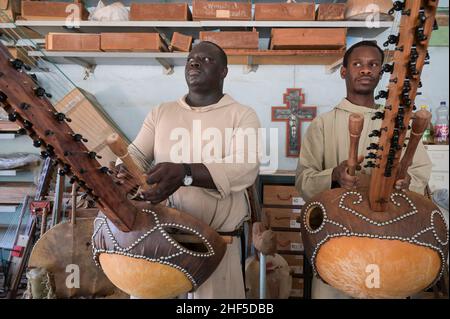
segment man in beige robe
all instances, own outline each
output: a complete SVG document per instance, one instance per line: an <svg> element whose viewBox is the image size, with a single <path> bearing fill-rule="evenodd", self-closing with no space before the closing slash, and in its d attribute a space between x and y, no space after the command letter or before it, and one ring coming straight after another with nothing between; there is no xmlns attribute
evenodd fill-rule
<svg viewBox="0 0 450 319"><path fill-rule="evenodd" d="M372 42L361 42L349 49L346 54L341 72L342 78L346 80L347 96L341 103L332 110L317 117L310 125L303 139L296 175L296 187L306 201L316 195L333 187L351 188L358 185L358 177L349 176L347 169L347 163L350 140L348 128L349 117L351 113L358 113L364 116L364 124L358 149L360 154L367 154L367 147L372 143L377 143L378 137L369 137L370 133L380 129L382 120L371 120L380 107L375 104L374 91L380 79L380 73L384 56L380 48ZM418 147L412 164L408 171L407 179L397 181L396 188L407 189L423 194L431 173L431 162L421 142ZM313 281L312 298L350 298L314 277ZM359 162L364 167L368 160L361 156ZM362 168L365 173L370 174L371 168Z"/></svg>
<svg viewBox="0 0 450 319"><path fill-rule="evenodd" d="M219 232L232 232L240 228L249 215L249 207L245 189L255 182L259 169L256 143L259 120L254 110L235 101L231 96L222 93L223 81L227 73L226 56L218 46L209 42L201 42L190 52L186 68L186 79L190 93L176 101L161 104L148 114L135 140L129 148L130 153L138 163L155 161L156 166L147 172L149 184L157 184L155 188L144 194L145 199L155 204L167 199L176 209L200 219ZM190 294L189 298L245 298L245 294L240 255L240 239L234 236L232 243L228 245L225 255L215 272L194 293ZM188 163L188 171L183 163ZM141 165L144 171L146 165ZM189 175L192 180L186 179Z"/></svg>

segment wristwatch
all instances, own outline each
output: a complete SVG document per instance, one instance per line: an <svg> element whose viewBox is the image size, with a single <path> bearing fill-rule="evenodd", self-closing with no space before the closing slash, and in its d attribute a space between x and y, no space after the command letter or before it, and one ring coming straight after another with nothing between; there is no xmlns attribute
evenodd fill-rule
<svg viewBox="0 0 450 319"><path fill-rule="evenodd" d="M183 182L184 186L188 186L192 185L193 181L193 179L190 165L185 163L183 163L183 164L185 171L185 176L183 180Z"/></svg>

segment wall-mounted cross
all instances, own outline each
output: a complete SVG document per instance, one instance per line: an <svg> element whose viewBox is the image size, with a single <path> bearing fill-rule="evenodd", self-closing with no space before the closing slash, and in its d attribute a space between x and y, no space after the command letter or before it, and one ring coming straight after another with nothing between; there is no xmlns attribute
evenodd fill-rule
<svg viewBox="0 0 450 319"><path fill-rule="evenodd" d="M313 106L303 106L305 99L302 89L293 89L288 89L284 95L283 93L283 102L287 106L279 107L272 107L272 121L281 122L286 122L286 157L298 157L300 152L302 123L311 121L316 117L317 111L317 107Z"/></svg>

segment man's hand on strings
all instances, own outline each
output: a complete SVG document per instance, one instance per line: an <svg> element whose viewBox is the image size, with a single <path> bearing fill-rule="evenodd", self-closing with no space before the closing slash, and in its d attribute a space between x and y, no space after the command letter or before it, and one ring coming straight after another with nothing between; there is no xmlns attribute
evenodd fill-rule
<svg viewBox="0 0 450 319"><path fill-rule="evenodd" d="M185 176L185 170L182 164L179 164L166 162L164 163L159 163L147 173L147 183L151 186L150 190L143 192L144 199L151 202L155 204L159 203L165 200L182 186L183 186L183 180Z"/></svg>
<svg viewBox="0 0 450 319"><path fill-rule="evenodd" d="M347 161L343 161L343 162L333 169L332 176L332 180L333 182L337 182L342 188L348 189L352 189L359 186L359 178L356 176L351 176L348 172L349 166L348 168L348 163ZM364 161L364 156L360 156L359 158L358 156L358 164L356 168L356 170L360 170L361 168L360 164Z"/></svg>
<svg viewBox="0 0 450 319"><path fill-rule="evenodd" d="M405 178L397 180L395 184L395 189L398 190L408 190L411 182L411 177L407 172Z"/></svg>
<svg viewBox="0 0 450 319"><path fill-rule="evenodd" d="M123 164L118 164L120 165L114 166L113 163L110 167L110 168L113 172L112 177L115 183L120 186L123 187L126 193L134 193L135 190L137 190L137 185L135 184L134 177L131 175Z"/></svg>

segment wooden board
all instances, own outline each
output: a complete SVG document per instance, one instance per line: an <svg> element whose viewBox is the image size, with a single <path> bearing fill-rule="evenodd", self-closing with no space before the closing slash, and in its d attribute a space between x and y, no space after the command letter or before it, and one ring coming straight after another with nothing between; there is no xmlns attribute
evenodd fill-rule
<svg viewBox="0 0 450 319"><path fill-rule="evenodd" d="M45 47L47 51L86 51L93 52L100 51L100 34L92 34L84 33L86 34L66 33L50 33L46 35Z"/></svg>
<svg viewBox="0 0 450 319"><path fill-rule="evenodd" d="M346 40L347 28L298 28L284 29L272 28L271 37L270 49L281 50L303 50L301 49L314 50L339 49L345 48L346 44Z"/></svg>
<svg viewBox="0 0 450 319"><path fill-rule="evenodd" d="M258 49L259 43L259 33L251 31L250 32L242 31L228 31L216 32L200 31L200 41L209 41L217 44L223 49Z"/></svg>
<svg viewBox="0 0 450 319"><path fill-rule="evenodd" d="M185 21L192 20L192 15L189 7L187 3L132 3L130 7L130 13L129 17L130 21Z"/></svg>
<svg viewBox="0 0 450 319"><path fill-rule="evenodd" d="M0 0L0 12L4 14L12 21L14 21L17 15L19 15L21 10L21 0Z"/></svg>
<svg viewBox="0 0 450 319"><path fill-rule="evenodd" d="M26 20L65 20L69 17L70 20L72 15L80 20L88 20L89 13L88 12L82 3L61 2L45 1L22 1L21 17ZM74 5L78 7L78 15L75 16L76 12L69 7ZM65 12L67 8L68 12Z"/></svg>
<svg viewBox="0 0 450 319"><path fill-rule="evenodd" d="M146 52L157 52L168 51L167 47L164 43L159 34L160 33L100 33L100 49L104 51Z"/></svg>
<svg viewBox="0 0 450 319"><path fill-rule="evenodd" d="M317 11L317 20L320 21L338 21L345 20L345 16L346 4L344 3L321 3Z"/></svg>
<svg viewBox="0 0 450 319"><path fill-rule="evenodd" d="M14 123L10 122L11 121L6 121L0 120L0 132L17 132L20 128L19 126Z"/></svg>
<svg viewBox="0 0 450 319"><path fill-rule="evenodd" d="M315 6L314 2L309 3L255 3L255 21L272 21L276 20L285 21L315 21Z"/></svg>
<svg viewBox="0 0 450 319"><path fill-rule="evenodd" d="M193 38L192 36L185 35L181 33L177 32L173 32L172 38L170 46L170 51L190 52L192 46Z"/></svg>
<svg viewBox="0 0 450 319"><path fill-rule="evenodd" d="M33 183L19 182L0 182L0 204L4 205L13 204L22 204L25 195L33 196L36 192L36 187Z"/></svg>
<svg viewBox="0 0 450 319"><path fill-rule="evenodd" d="M273 230L286 230L295 232L296 231L300 231L300 223L297 222L297 220L300 216L300 213L294 213L292 209L276 208L263 208L263 210L268 227Z"/></svg>
<svg viewBox="0 0 450 319"><path fill-rule="evenodd" d="M193 0L193 20L197 21L198 20L252 20L252 7L251 2L236 2L214 1L197 0Z"/></svg>
<svg viewBox="0 0 450 319"><path fill-rule="evenodd" d="M73 90L54 106L57 110L66 114L72 121L68 124L74 132L81 134L89 141L85 144L90 151L94 151L103 158L98 160L102 166L108 166L110 161L115 162L116 157L107 146L105 142L107 137L114 133L118 134L128 143L128 139L119 131L114 126L112 122L103 111L95 97L82 89L77 88Z"/></svg>

